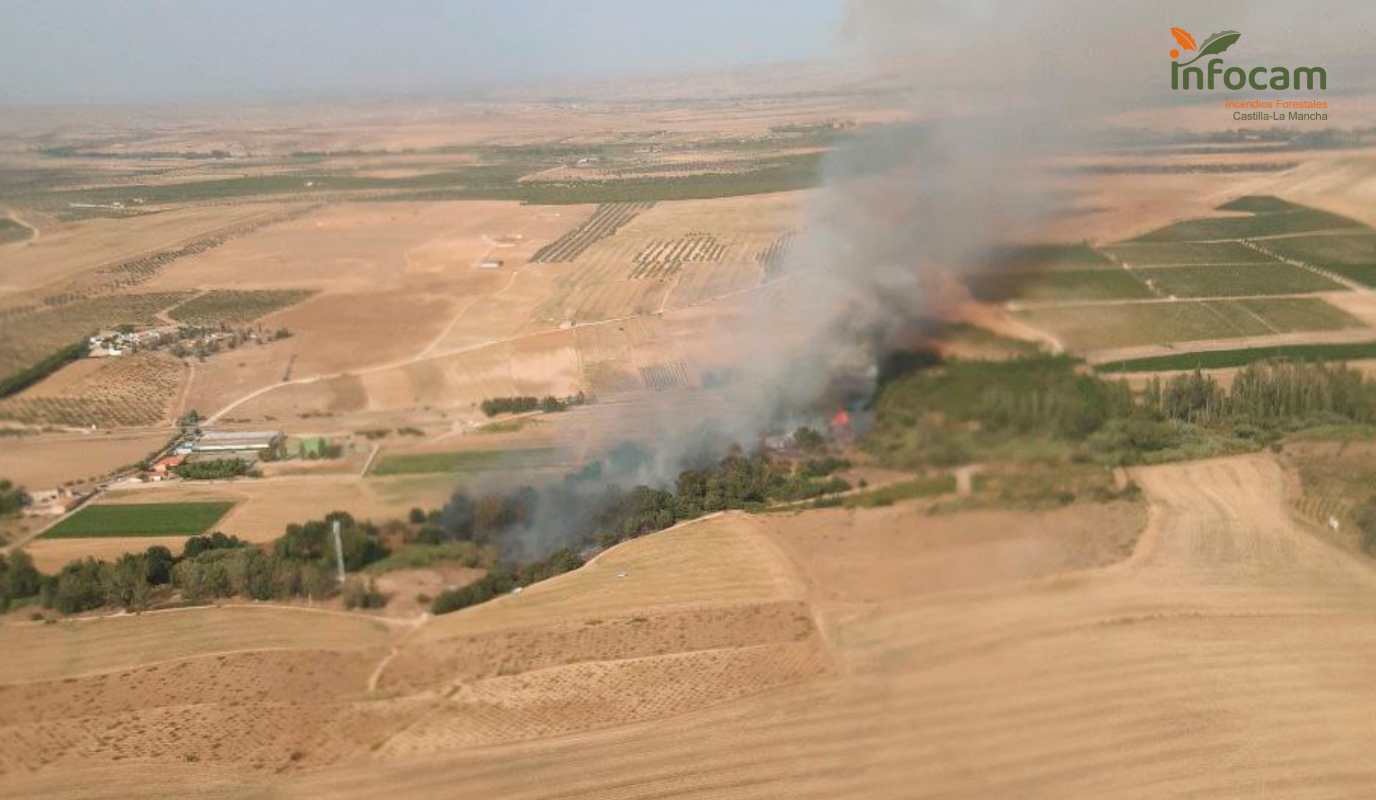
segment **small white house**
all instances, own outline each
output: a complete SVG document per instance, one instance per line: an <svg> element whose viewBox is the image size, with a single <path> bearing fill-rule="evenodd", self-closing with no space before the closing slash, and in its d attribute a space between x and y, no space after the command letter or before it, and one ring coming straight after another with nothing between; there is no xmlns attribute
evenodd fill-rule
<svg viewBox="0 0 1376 800"><path fill-rule="evenodd" d="M500 259L494 259L488 258L479 262L478 267L481 269L500 269L505 263Z"/></svg>

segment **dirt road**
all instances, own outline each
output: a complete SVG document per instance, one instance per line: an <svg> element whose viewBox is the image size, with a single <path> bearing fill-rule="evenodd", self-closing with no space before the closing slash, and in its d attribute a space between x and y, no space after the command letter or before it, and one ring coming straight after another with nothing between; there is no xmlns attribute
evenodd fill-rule
<svg viewBox="0 0 1376 800"><path fill-rule="evenodd" d="M1253 456L1139 470L1135 476L1151 498L1151 522L1131 560L1104 570L872 608L820 608L833 632L840 675L800 687L651 724L467 752L424 762L361 765L317 774L286 788L301 796L451 796L456 793L509 798L1036 797L1355 797L1376 786L1376 690L1368 667L1376 656L1376 578L1370 566L1324 544L1292 524L1285 508L1283 474L1271 458Z"/></svg>

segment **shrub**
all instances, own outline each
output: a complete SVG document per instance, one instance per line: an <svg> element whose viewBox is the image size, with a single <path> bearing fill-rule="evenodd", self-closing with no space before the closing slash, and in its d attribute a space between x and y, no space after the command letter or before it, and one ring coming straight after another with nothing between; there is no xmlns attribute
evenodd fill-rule
<svg viewBox="0 0 1376 800"><path fill-rule="evenodd" d="M1364 552L1372 556L1376 556L1376 496L1373 496L1357 509L1355 516L1355 521L1359 531L1360 543Z"/></svg>
<svg viewBox="0 0 1376 800"><path fill-rule="evenodd" d="M14 485L10 480L0 479L0 517L16 513L29 503L29 497L23 489Z"/></svg>
<svg viewBox="0 0 1376 800"><path fill-rule="evenodd" d="M342 591L345 608L350 610L357 609L372 609L384 607L390 598L376 590L375 583L371 580L365 581L354 579L346 583Z"/></svg>
<svg viewBox="0 0 1376 800"><path fill-rule="evenodd" d="M239 548L247 545L247 543L232 535L227 535L217 531L210 534L190 537L184 542L181 557L183 559L194 558L203 552L211 550Z"/></svg>
<svg viewBox="0 0 1376 800"><path fill-rule="evenodd" d="M43 577L34 566L31 557L23 550L17 550L7 556L0 552L0 612L7 610L14 601L38 595L43 586Z"/></svg>

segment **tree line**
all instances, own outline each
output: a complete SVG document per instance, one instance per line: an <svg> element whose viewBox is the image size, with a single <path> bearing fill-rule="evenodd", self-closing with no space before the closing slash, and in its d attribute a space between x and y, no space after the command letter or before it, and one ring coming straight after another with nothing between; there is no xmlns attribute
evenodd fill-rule
<svg viewBox="0 0 1376 800"><path fill-rule="evenodd" d="M1287 432L1322 424L1376 422L1376 383L1344 365L1276 361L1255 363L1241 370L1227 389L1201 370L1152 380L1136 395L1125 380L1107 380L1084 369L1077 361L1065 356L1033 356L1001 362L953 361L923 364L880 385L874 404L875 424L862 445L888 464L904 467L949 466L1033 449L1031 441L1055 442L1070 449L1074 457L1114 464L1127 464L1247 451L1278 439Z"/></svg>
<svg viewBox="0 0 1376 800"><path fill-rule="evenodd" d="M288 525L283 535L268 546L257 546L220 532L188 538L177 556L164 546L153 546L140 553L127 553L112 562L88 557L70 562L53 575L39 573L26 553L17 552L0 561L0 604L7 609L14 601L34 597L42 607L69 614L110 606L134 611L149 608L157 599L179 591L184 601L193 603L233 597L260 600L298 598L327 599L339 593L331 529L334 522L340 522L343 560L347 571L357 571L391 553L381 540L379 529L370 523L357 521L348 513L335 511L318 520ZM370 589L354 601L372 608L381 603Z"/></svg>
<svg viewBox="0 0 1376 800"><path fill-rule="evenodd" d="M587 400L583 392L575 395L561 398L549 394L542 398L534 396L515 396L484 399L480 404L480 409L488 418L505 413L523 413L538 410L548 413L562 412L570 407L585 404Z"/></svg>

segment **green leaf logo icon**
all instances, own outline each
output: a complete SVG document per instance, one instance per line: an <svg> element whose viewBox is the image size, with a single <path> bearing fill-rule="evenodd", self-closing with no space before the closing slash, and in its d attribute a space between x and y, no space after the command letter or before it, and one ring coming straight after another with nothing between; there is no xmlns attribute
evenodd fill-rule
<svg viewBox="0 0 1376 800"><path fill-rule="evenodd" d="M1181 64L1182 68L1206 56L1222 54L1240 39L1242 33L1235 31L1221 31L1213 34L1204 41L1195 57L1189 61Z"/></svg>

